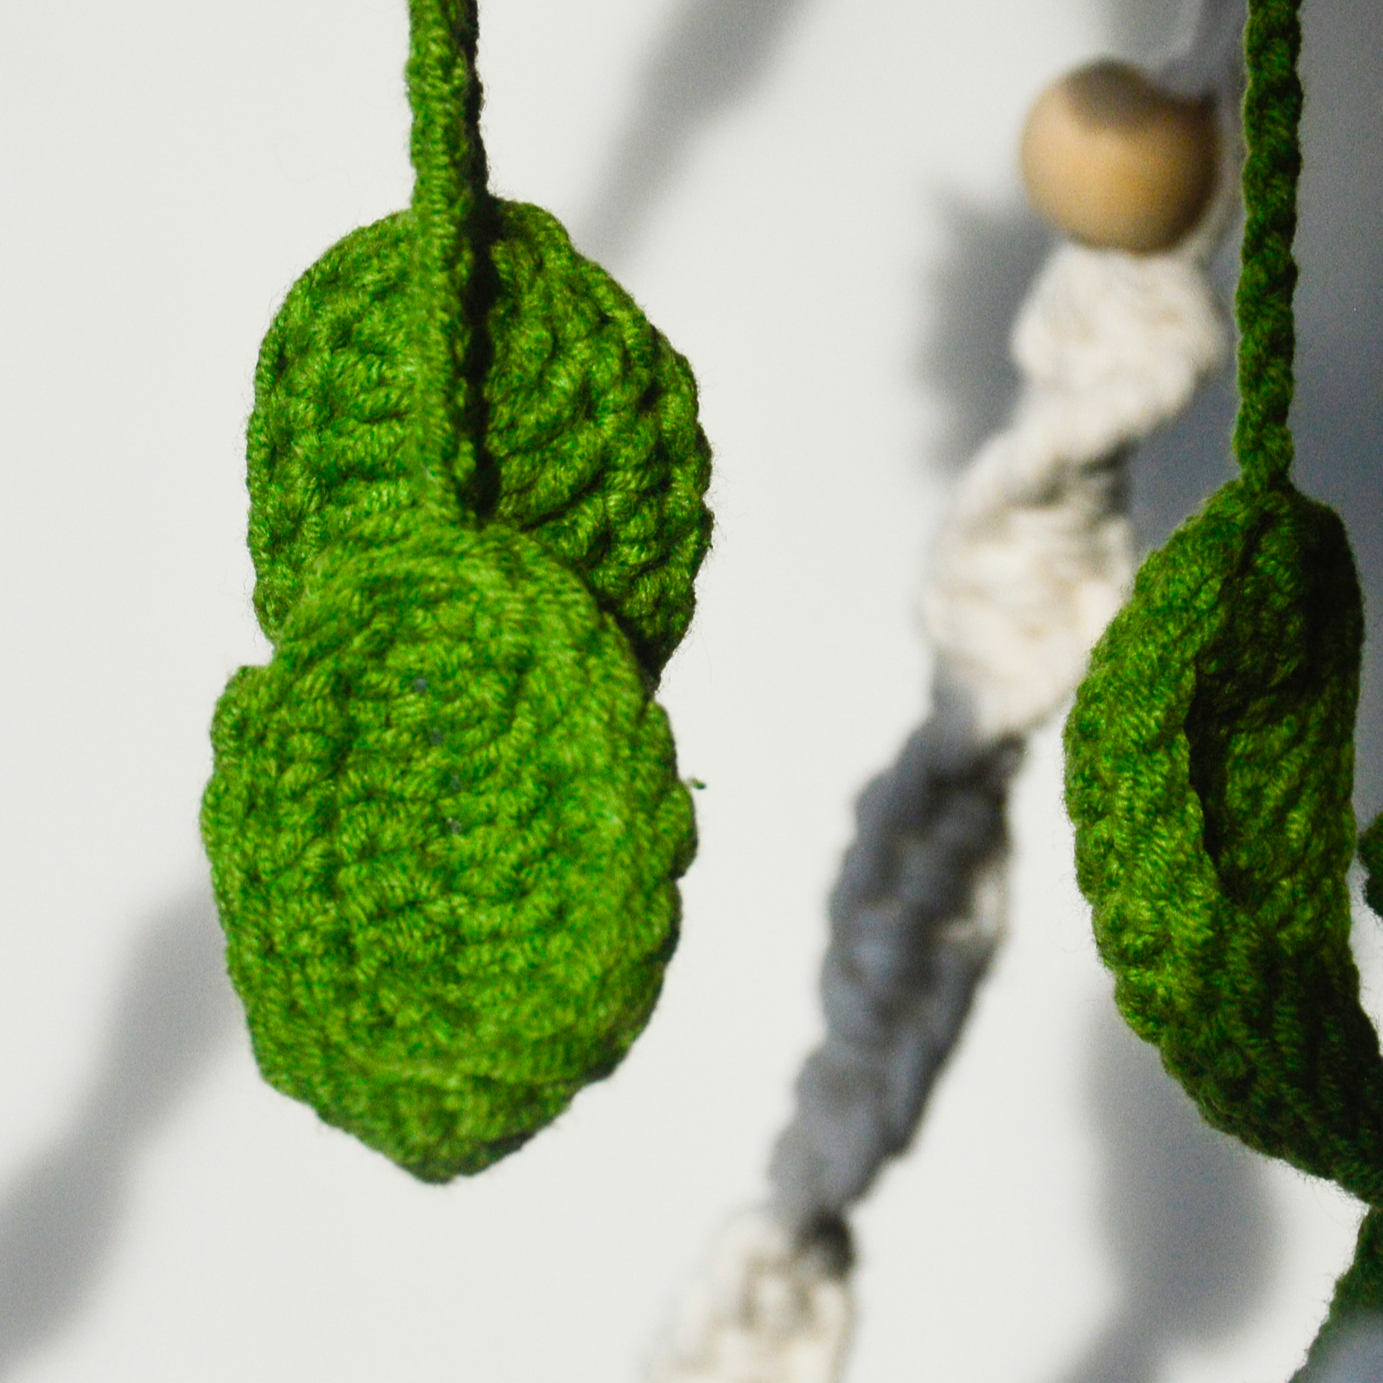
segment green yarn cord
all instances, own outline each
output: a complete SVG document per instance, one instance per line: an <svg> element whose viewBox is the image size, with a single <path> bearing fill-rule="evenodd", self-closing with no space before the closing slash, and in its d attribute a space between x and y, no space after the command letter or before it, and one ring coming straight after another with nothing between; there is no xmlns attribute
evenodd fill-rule
<svg viewBox="0 0 1383 1383"><path fill-rule="evenodd" d="M1383 1309L1383 1064L1375 1031L1359 1005L1346 875L1357 846L1352 809L1353 735L1362 635L1361 597L1344 529L1335 513L1301 495L1290 483L1294 260L1300 112L1298 0L1251 0L1245 40L1247 67L1244 265L1236 298L1241 404L1233 441L1241 472L1142 564L1130 600L1096 648L1066 727L1066 800L1076 831L1077 880L1091 904L1099 953L1115 975L1115 998L1130 1027L1153 1044L1210 1123L1260 1150L1343 1186L1370 1205L1354 1265L1342 1280L1316 1351L1354 1311ZM1382 818L1362 841L1372 906L1383 903Z"/></svg>
<svg viewBox="0 0 1383 1383"><path fill-rule="evenodd" d="M408 78L416 184L411 208L345 237L292 287L261 348L248 436L249 532L258 619L274 650L268 666L240 669L218 703L213 728L214 767L201 816L233 981L245 1006L257 1062L270 1083L427 1181L476 1172L518 1146L561 1112L581 1085L610 1073L648 1019L679 930L678 880L695 852L695 825L665 716L651 692L693 614L693 579L709 543L709 458L690 370L616 283L578 253L550 214L490 196L480 135L475 0L412 0Z"/></svg>
<svg viewBox="0 0 1383 1383"><path fill-rule="evenodd" d="M477 254L486 242L487 168L479 128L481 89L475 70L477 19L474 5L447 0L432 5L413 2L410 6L412 41L407 71L410 100L414 115L410 149L416 174L411 213L415 229L412 322L416 376L412 435L414 472L438 478L450 475L463 513L474 512L478 467L476 433L478 323L484 321L478 298Z"/></svg>

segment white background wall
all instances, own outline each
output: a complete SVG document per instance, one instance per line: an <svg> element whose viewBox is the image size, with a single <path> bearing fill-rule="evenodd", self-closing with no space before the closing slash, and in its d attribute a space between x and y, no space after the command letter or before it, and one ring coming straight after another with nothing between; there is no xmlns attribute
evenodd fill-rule
<svg viewBox="0 0 1383 1383"><path fill-rule="evenodd" d="M700 777L701 856L687 880L685 938L654 1021L624 1067L515 1158L471 1182L424 1188L259 1082L224 979L196 827L211 707L231 669L267 653L250 616L241 440L258 342L288 284L336 237L408 200L403 0L133 0L42 5L0 0L0 1110L0 1378L17 1383L291 1383L463 1378L492 1383L635 1383L638 1360L676 1286L725 1212L755 1197L798 1061L816 1037L815 970L824 941L822 900L850 831L849 801L923 713L928 664L911 605L928 537L958 456L1003 413L1003 325L1044 241L1022 211L1014 170L1016 131L1035 91L1074 62L1107 50L1149 55L1171 38L1176 6L1162 0L485 0L482 19L488 141L497 189L550 207L617 272L698 370L716 461L717 536L695 628L664 682L685 772ZM1357 1220L1344 1198L1212 1135L1115 1017L1074 886L1054 731L1035 744L1014 803L1017 883L1013 933L913 1154L890 1172L862 1212L857 1383L1188 1383L1286 1379L1313 1333ZM1382 12L1374 0L1314 0L1308 9L1300 421L1303 484L1344 507L1376 609L1383 607L1383 553L1376 496L1383 422ZM1231 393L1224 385L1137 462L1137 509L1156 539L1222 476ZM1361 733L1363 805L1383 799L1378 661L1370 660Z"/></svg>

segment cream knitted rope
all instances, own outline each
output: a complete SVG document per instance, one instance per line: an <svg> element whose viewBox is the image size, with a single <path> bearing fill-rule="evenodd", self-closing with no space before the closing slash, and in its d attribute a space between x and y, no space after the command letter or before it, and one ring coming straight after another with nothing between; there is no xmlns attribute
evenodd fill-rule
<svg viewBox="0 0 1383 1383"><path fill-rule="evenodd" d="M936 541L922 608L937 647L932 715L859 799L857 831L830 901L832 937L821 977L827 1041L807 1059L797 1085L798 1111L778 1142L770 1171L775 1212L801 1236L838 1217L866 1191L884 1160L907 1147L1005 924L1006 795L1026 734L1056 712L1080 680L1090 648L1124 598L1134 564L1123 461L1134 443L1186 407L1201 380L1227 357L1227 323L1206 272L1237 196L1238 0L1214 0L1200 14L1199 46L1163 75L1183 90L1221 92L1222 128L1219 188L1194 228L1167 252L1143 255L1063 244L1053 252L1018 311L1010 341L1022 385L1010 424L984 446L960 481Z"/></svg>
<svg viewBox="0 0 1383 1383"><path fill-rule="evenodd" d="M1125 450L1188 405L1200 381L1228 357L1225 318L1204 270L1223 216L1218 206L1204 229L1171 253L1149 256L1063 244L1052 254L1019 312L1010 343L1024 382L1012 423L980 449L958 485L947 520L937 538L921 607L938 662L973 705L975 733L981 742L1030 731L1047 720L1072 692L1083 674L1090 649L1125 597L1135 565L1134 536L1126 513Z"/></svg>
<svg viewBox="0 0 1383 1383"><path fill-rule="evenodd" d="M834 1383L843 1368L853 1322L853 1302L844 1268L819 1242L805 1250L769 1209L757 1208L739 1213L722 1230L705 1265L684 1293L675 1316L656 1345L645 1375L648 1383Z"/></svg>

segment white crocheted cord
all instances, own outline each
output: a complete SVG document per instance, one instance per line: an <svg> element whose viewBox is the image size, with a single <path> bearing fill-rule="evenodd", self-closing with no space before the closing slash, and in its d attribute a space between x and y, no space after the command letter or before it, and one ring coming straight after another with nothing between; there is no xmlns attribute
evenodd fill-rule
<svg viewBox="0 0 1383 1383"><path fill-rule="evenodd" d="M798 1249L768 1209L756 1209L737 1216L722 1233L704 1270L682 1295L676 1316L646 1372L646 1383L835 1383L841 1376L854 1315L850 1288L817 1251Z"/></svg>
<svg viewBox="0 0 1383 1383"><path fill-rule="evenodd" d="M1200 234L1173 253L1144 257L1065 244L1052 253L1016 319L1010 347L1024 380L1011 425L985 443L960 481L935 549L921 607L926 628L946 672L970 693L982 739L1027 732L1052 715L1080 680L1093 644L1127 595L1134 568L1134 539L1127 515L1122 456L1127 447L1185 408L1203 377L1222 363L1229 347L1226 323L1203 266L1214 237Z"/></svg>

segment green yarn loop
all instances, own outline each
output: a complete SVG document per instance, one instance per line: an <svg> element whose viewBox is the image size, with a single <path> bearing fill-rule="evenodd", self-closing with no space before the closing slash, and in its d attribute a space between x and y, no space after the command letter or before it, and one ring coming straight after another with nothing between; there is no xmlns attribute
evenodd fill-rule
<svg viewBox="0 0 1383 1383"><path fill-rule="evenodd" d="M1235 481L1143 565L1129 607L1099 646L1067 725L1067 806L1077 827L1077 879L1092 904L1097 943L1116 978L1116 1001L1135 1032L1159 1046L1165 1063L1216 1126L1313 1174L1332 1178L1371 1203L1383 1203L1383 1067L1372 1028L1358 1004L1346 875L1355 847L1350 799L1361 621L1357 583L1339 522L1332 512L1290 490L1255 491Z"/></svg>
<svg viewBox="0 0 1383 1383"><path fill-rule="evenodd" d="M612 279L580 255L547 212L490 197L480 136L474 1L412 0L408 75L416 182L411 208L346 236L292 287L261 348L248 436L249 540L256 571L255 612L275 651L268 666L240 669L218 703L202 822L233 980L245 1006L256 1057L267 1080L427 1181L479 1171L560 1114L581 1085L610 1073L648 1019L679 930L678 880L694 855L695 826L665 716L650 694L693 614L693 580L709 543L708 458L691 371Z"/></svg>
<svg viewBox="0 0 1383 1383"><path fill-rule="evenodd" d="M1344 528L1335 513L1298 493L1290 482L1295 202L1299 165L1298 0L1251 0L1245 42L1247 66L1244 264L1236 298L1241 404L1232 442L1242 471L1142 564L1129 602L1098 643L1065 730L1067 806L1076 830L1077 880L1091 904L1099 953L1115 975L1115 998L1130 1027L1153 1044L1210 1123L1306 1171L1335 1180L1370 1205L1354 1266L1342 1281L1316 1350L1356 1311L1383 1309L1383 1065L1377 1035L1359 1003L1346 875L1358 845L1372 873L1367 896L1376 909L1383 900L1383 818L1357 843L1352 811L1353 737L1363 624L1360 592Z"/></svg>
<svg viewBox="0 0 1383 1383"><path fill-rule="evenodd" d="M1383 814L1380 814L1361 837L1359 845L1359 855L1366 869L1365 896L1367 902L1374 912L1383 917Z"/></svg>

